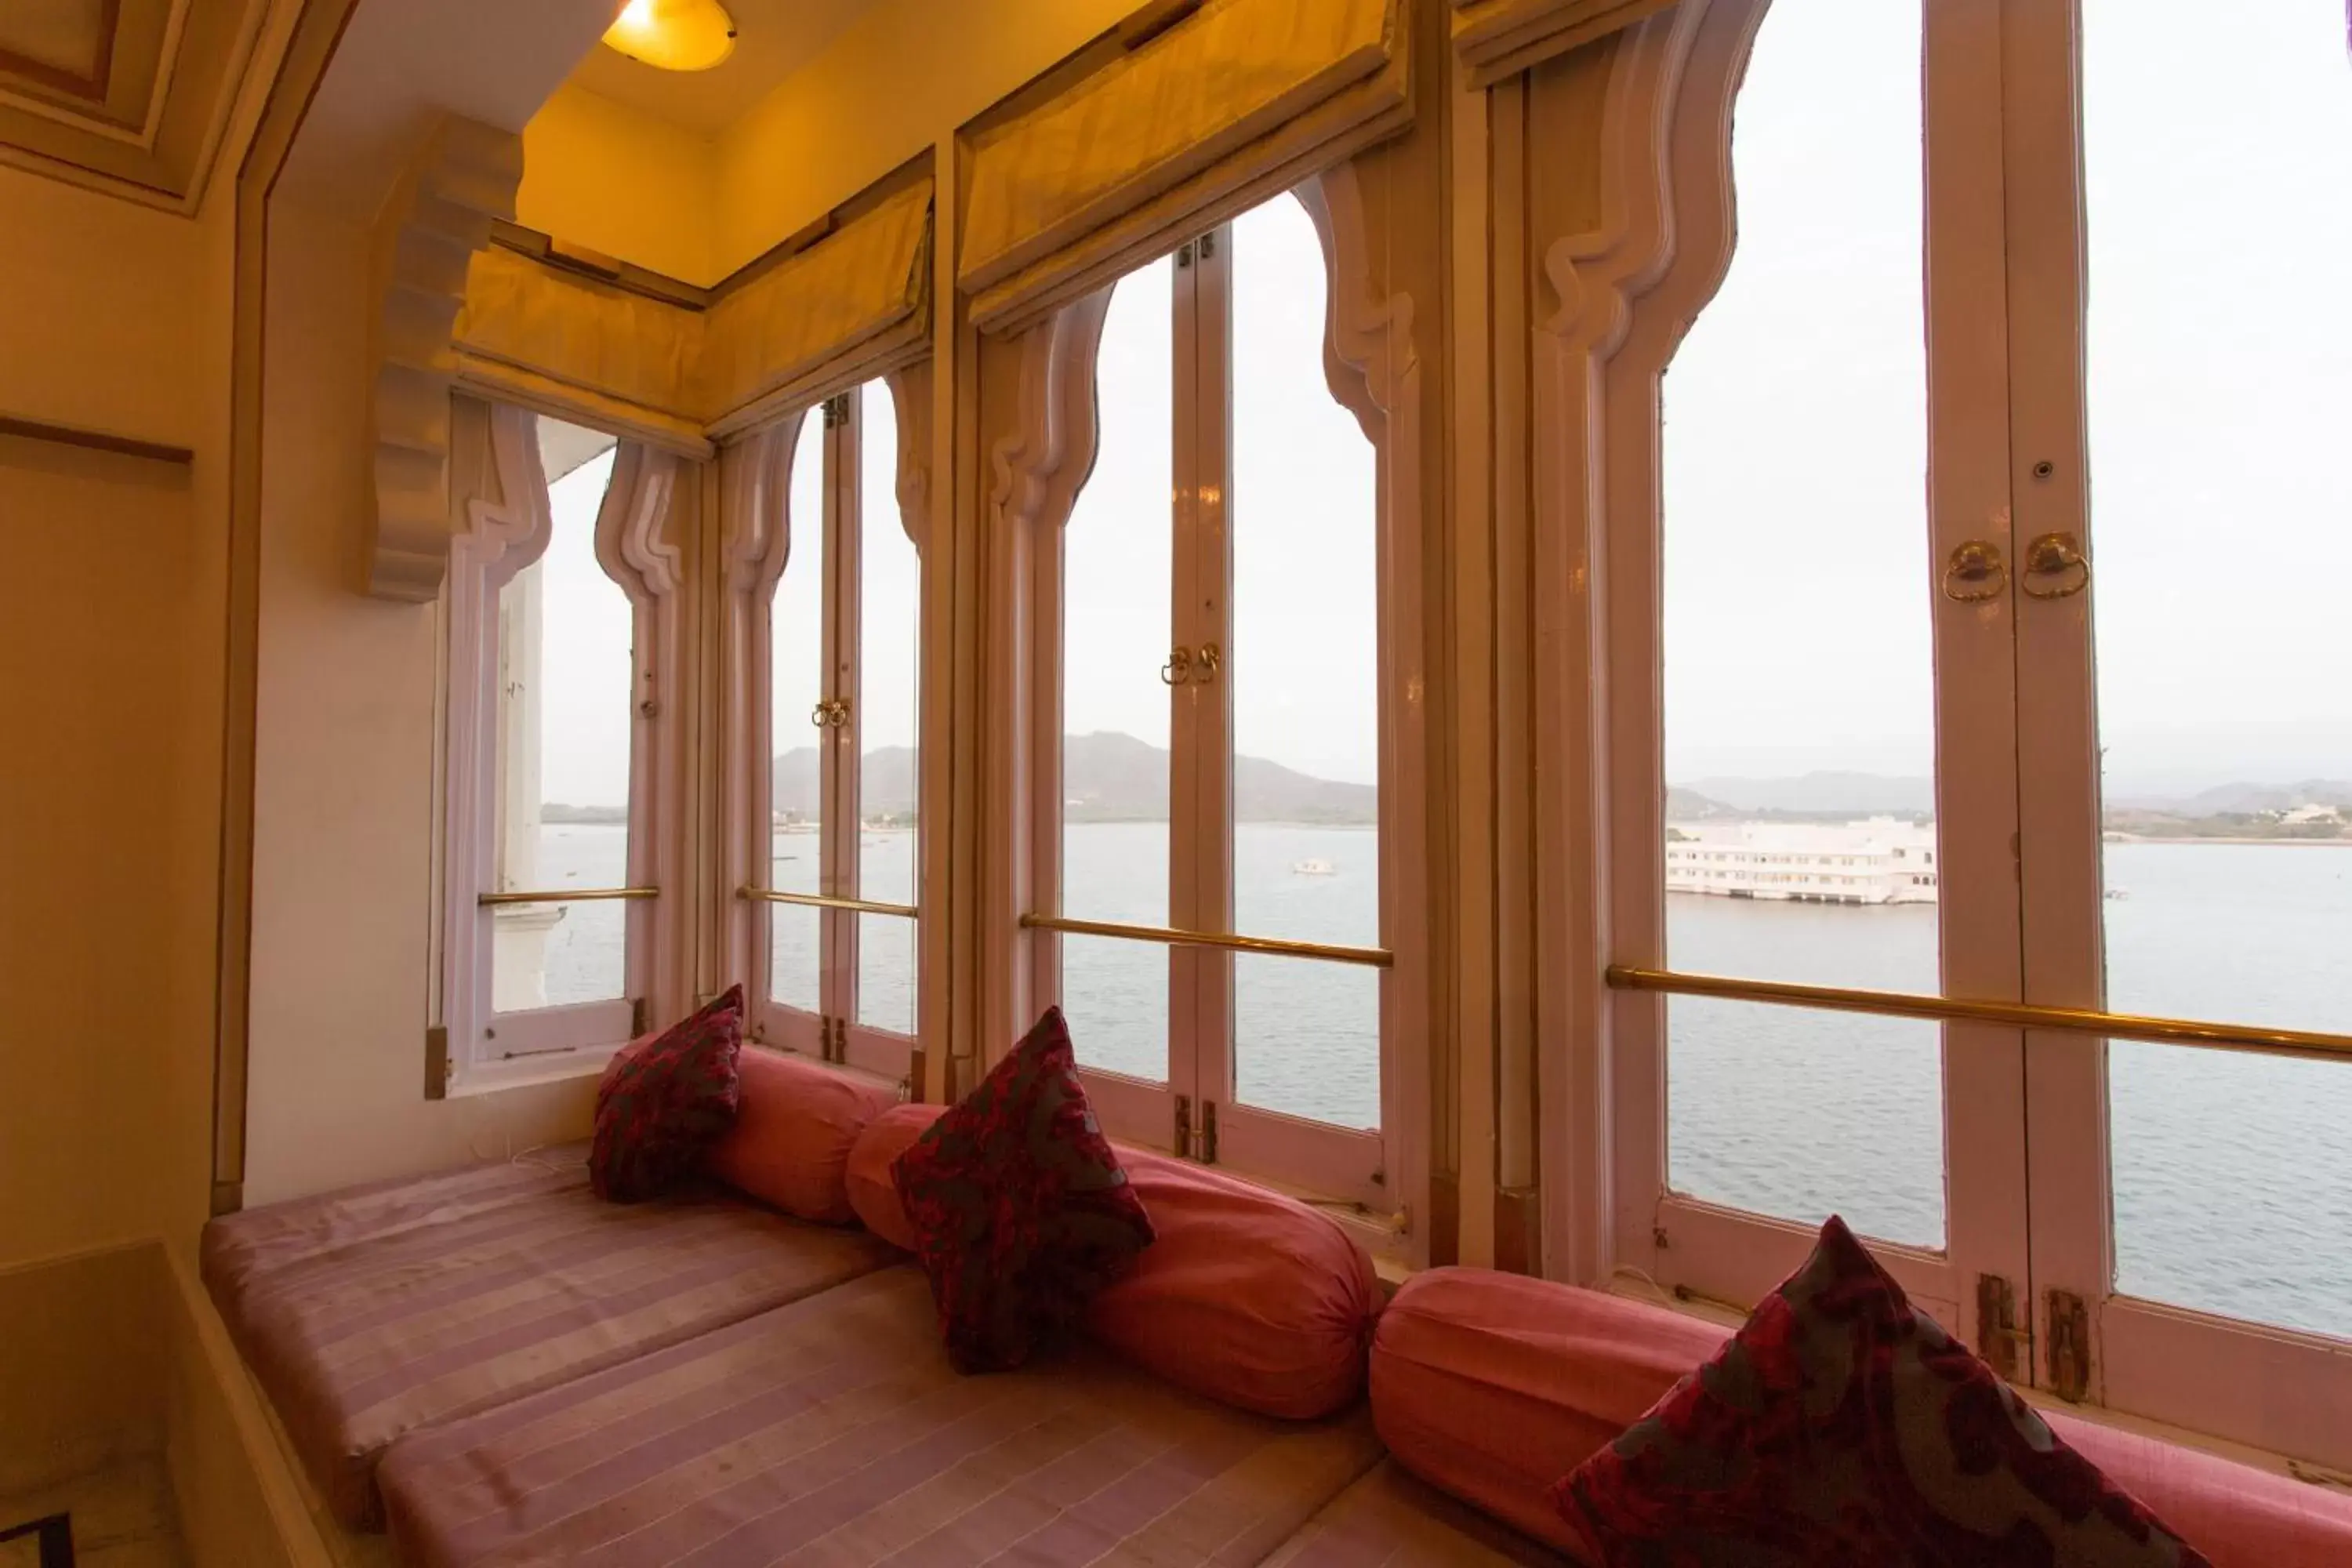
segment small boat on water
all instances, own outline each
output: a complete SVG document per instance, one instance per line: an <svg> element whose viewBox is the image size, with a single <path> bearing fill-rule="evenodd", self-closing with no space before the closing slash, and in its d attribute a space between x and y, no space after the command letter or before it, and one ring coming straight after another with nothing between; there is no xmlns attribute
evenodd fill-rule
<svg viewBox="0 0 2352 1568"><path fill-rule="evenodd" d="M1294 874L1303 876L1328 877L1336 875L1336 869L1329 861L1318 858L1308 858L1296 862L1291 868Z"/></svg>

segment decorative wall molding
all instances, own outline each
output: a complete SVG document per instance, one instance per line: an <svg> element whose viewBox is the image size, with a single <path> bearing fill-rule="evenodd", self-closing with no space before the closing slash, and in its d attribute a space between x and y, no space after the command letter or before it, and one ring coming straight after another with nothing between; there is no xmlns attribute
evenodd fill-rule
<svg viewBox="0 0 2352 1568"><path fill-rule="evenodd" d="M1471 87L1483 89L1554 57L1632 26L1675 4L1676 0L1454 0L1453 39Z"/></svg>
<svg viewBox="0 0 2352 1568"><path fill-rule="evenodd" d="M452 116L429 137L385 209L375 237L371 354L373 487L364 552L364 578L370 595L415 603L431 602L438 594L449 560L448 468L450 399L458 366L453 340L474 254L488 245L492 220L511 217L522 171L522 144L519 135Z"/></svg>

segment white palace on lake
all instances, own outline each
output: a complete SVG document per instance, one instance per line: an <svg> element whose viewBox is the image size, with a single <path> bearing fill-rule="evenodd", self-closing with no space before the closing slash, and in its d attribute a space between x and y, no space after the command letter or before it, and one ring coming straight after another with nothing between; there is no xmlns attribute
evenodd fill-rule
<svg viewBox="0 0 2352 1568"><path fill-rule="evenodd" d="M1667 891L1737 898L1874 905L1936 902L1937 899L1937 843L1934 825L1876 817L1847 824L1741 823L1670 824L1665 849Z"/></svg>

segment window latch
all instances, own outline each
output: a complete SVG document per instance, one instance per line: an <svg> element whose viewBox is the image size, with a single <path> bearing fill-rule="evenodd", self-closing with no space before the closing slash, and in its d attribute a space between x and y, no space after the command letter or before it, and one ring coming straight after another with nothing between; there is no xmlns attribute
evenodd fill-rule
<svg viewBox="0 0 2352 1568"><path fill-rule="evenodd" d="M2049 1318L2049 1342L2047 1373L2051 1391L2068 1403L2082 1403L2089 1392L2089 1331L2087 1307L2080 1295L2053 1289L2047 1293Z"/></svg>
<svg viewBox="0 0 2352 1568"><path fill-rule="evenodd" d="M1989 1274L1980 1276L1978 1282L1978 1317L1979 1352L1989 1365L2006 1381L2019 1378L2021 1364L2030 1365L2032 1333L2017 1323L2014 1289L2008 1279Z"/></svg>

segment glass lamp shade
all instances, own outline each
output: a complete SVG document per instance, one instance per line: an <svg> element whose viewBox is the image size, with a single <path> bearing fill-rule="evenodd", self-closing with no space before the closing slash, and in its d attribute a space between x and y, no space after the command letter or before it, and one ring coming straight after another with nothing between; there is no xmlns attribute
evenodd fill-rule
<svg viewBox="0 0 2352 1568"><path fill-rule="evenodd" d="M604 37L604 44L628 57L657 68L677 71L704 71L723 62L734 48L735 30L733 20L718 0L632 0Z"/></svg>

